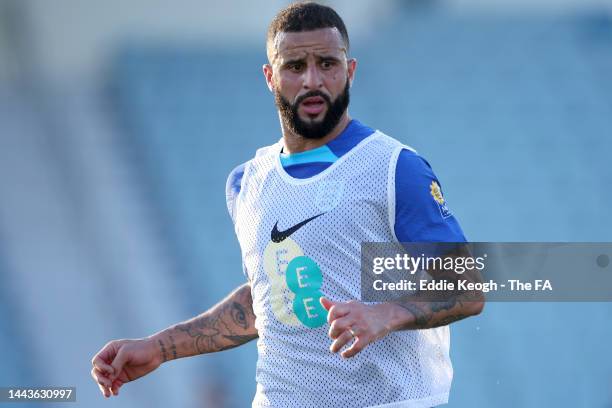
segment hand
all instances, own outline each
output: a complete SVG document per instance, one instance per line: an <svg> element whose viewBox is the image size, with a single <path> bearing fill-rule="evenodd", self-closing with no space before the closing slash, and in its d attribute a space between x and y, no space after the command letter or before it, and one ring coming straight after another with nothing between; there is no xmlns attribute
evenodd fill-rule
<svg viewBox="0 0 612 408"><path fill-rule="evenodd" d="M92 362L93 367L91 371L92 376L99 386L101 392L107 398L113 395L118 395L120 387L127 382L132 381L149 373L161 365L162 361L159 351L153 339L147 338L146 339L128 340L118 340L112 341L107 344L93 357Z"/></svg>
<svg viewBox="0 0 612 408"><path fill-rule="evenodd" d="M344 303L331 301L321 296L320 301L322 305L328 312L328 322L330 323L329 336L333 341L330 347L331 352L336 353L344 346L354 339L352 345L341 353L341 357L348 358L353 357L371 343L382 338L392 331L391 318L391 314L387 304L366 305L356 301L352 301Z"/></svg>

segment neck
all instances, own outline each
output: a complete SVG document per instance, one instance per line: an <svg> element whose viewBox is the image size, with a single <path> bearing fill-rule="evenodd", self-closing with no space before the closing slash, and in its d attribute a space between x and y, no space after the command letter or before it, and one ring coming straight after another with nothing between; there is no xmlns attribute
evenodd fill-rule
<svg viewBox="0 0 612 408"><path fill-rule="evenodd" d="M288 153L297 153L315 149L326 144L340 135L349 123L351 119L347 111L345 111L337 125L325 136L319 139L308 139L296 134L282 125L281 126L283 135L284 145L283 152Z"/></svg>

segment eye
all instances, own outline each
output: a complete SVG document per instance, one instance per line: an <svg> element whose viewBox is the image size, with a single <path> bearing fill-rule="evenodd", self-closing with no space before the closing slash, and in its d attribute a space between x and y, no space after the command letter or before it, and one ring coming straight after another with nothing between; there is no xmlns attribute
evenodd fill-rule
<svg viewBox="0 0 612 408"><path fill-rule="evenodd" d="M288 65L288 69L293 72L299 72L302 70L303 66L303 64L301 63L292 63Z"/></svg>
<svg viewBox="0 0 612 408"><path fill-rule="evenodd" d="M330 69L334 66L334 62L331 60L323 60L321 63L321 67L324 69Z"/></svg>

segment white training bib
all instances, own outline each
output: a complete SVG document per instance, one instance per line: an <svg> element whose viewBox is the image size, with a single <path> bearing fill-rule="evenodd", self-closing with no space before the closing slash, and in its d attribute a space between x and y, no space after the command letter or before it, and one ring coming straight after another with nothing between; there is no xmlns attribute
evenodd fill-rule
<svg viewBox="0 0 612 408"><path fill-rule="evenodd" d="M449 327L394 332L367 347L353 358L345 359L328 351L332 341L328 336L327 314L318 301L321 296L337 301L360 300L361 242L396 242L393 226L395 214L395 167L402 144L378 131L364 140L322 172L308 179L296 179L287 174L280 163L281 142L262 149L246 165L240 191L235 203L235 227L252 293L258 338L257 391L252 407L296 408L369 407L429 407L447 402L452 378L452 368L449 356Z"/></svg>

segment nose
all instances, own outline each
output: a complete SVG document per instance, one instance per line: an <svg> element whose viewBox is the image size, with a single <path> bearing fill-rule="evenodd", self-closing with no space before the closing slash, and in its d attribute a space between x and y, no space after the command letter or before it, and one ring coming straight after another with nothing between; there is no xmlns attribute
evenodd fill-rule
<svg viewBox="0 0 612 408"><path fill-rule="evenodd" d="M322 77L316 64L309 64L304 72L303 85L306 90L313 90L321 88L323 84Z"/></svg>

